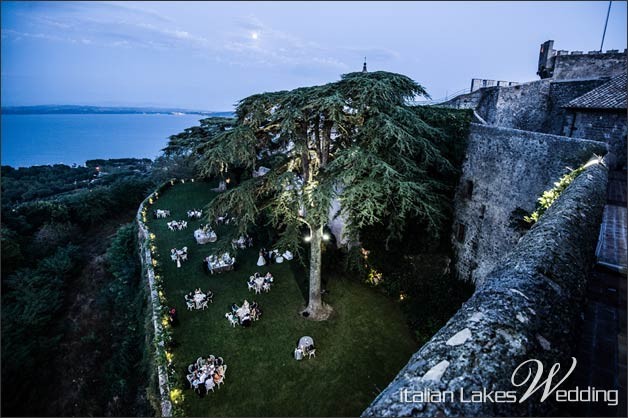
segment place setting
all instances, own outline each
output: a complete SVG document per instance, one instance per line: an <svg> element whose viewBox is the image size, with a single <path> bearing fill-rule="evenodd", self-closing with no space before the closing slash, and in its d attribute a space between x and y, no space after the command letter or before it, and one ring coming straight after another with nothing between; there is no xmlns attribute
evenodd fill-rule
<svg viewBox="0 0 628 418"><path fill-rule="evenodd" d="M225 315L231 326L235 328L237 324L244 327L250 327L254 321L258 321L261 317L262 313L261 309L258 303L254 301L250 303L245 299L240 307L235 303L231 305L231 312L227 312Z"/></svg>
<svg viewBox="0 0 628 418"><path fill-rule="evenodd" d="M267 293L271 290L271 287L274 281L273 275L269 271L265 276L260 275L257 271L254 275L250 276L247 282L248 288L249 291L253 290L257 295L263 291Z"/></svg>
<svg viewBox="0 0 628 418"><path fill-rule="evenodd" d="M226 271L230 271L234 269L236 258L231 256L229 253L224 253L219 256L215 255L211 255L204 258L204 265L207 270L210 274L221 273Z"/></svg>
<svg viewBox="0 0 628 418"><path fill-rule="evenodd" d="M168 210L156 209L153 213L154 218L156 219L165 218L169 216L170 216L170 210Z"/></svg>
<svg viewBox="0 0 628 418"><path fill-rule="evenodd" d="M294 351L294 356L295 360L299 361L307 357L308 359L316 356L316 351L313 338L309 336L304 336L300 338Z"/></svg>
<svg viewBox="0 0 628 418"><path fill-rule="evenodd" d="M216 242L217 238L217 235L213 229L209 225L201 226L201 227L194 231L194 237L197 243L202 245L209 243Z"/></svg>
<svg viewBox="0 0 628 418"><path fill-rule="evenodd" d="M202 397L210 391L214 392L215 387L219 388L224 382L227 369L227 365L222 357L217 357L212 354L207 357L199 357L196 362L189 364L187 372L186 378L190 386L198 395Z"/></svg>
<svg viewBox="0 0 628 418"><path fill-rule="evenodd" d="M189 219L200 219L202 216L203 211L197 209L187 210L187 215Z"/></svg>
<svg viewBox="0 0 628 418"><path fill-rule="evenodd" d="M168 228L172 231L178 230L179 231L187 228L187 221L183 220L177 221L174 220L167 223Z"/></svg>

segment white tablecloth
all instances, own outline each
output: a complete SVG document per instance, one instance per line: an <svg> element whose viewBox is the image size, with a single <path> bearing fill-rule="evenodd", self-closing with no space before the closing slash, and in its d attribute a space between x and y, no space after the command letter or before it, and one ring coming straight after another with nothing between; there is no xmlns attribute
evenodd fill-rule
<svg viewBox="0 0 628 418"><path fill-rule="evenodd" d="M196 305L197 309L199 309L202 302L206 300L206 295L202 293L196 293L195 295L194 293L193 299Z"/></svg>
<svg viewBox="0 0 628 418"><path fill-rule="evenodd" d="M302 337L301 337L298 344L298 347L304 347L304 348L314 344L312 337L306 336Z"/></svg>
<svg viewBox="0 0 628 418"><path fill-rule="evenodd" d="M194 232L194 236L198 244L205 244L209 242L214 242L217 240L217 236L214 231L209 232L205 232L199 229Z"/></svg>

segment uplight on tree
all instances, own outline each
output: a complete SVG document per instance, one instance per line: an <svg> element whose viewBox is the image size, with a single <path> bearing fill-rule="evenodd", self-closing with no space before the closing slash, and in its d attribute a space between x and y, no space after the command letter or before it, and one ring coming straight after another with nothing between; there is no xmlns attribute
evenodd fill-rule
<svg viewBox="0 0 628 418"><path fill-rule="evenodd" d="M212 118L202 121L200 128L191 128L185 133L172 138L166 150L188 150L198 156L198 167L203 175L233 178L232 187L212 200L207 211L208 220L226 212L237 219L232 237L244 234L264 216L280 238L272 245L282 251L296 251L303 241L309 242L309 298L303 316L320 320L329 317L332 308L323 303L321 295L322 242L331 237L322 230L328 224L333 203L339 201L340 213L345 222L345 237L348 242L359 242L359 232L368 225L383 224L388 229L387 241L400 238L406 222L410 218L424 223L428 230L438 231L446 199L435 174L452 168L433 142L440 132L423 121L409 103L415 96L429 97L422 86L403 75L385 72L343 74L340 81L324 85L249 96L238 103L235 120Z"/></svg>

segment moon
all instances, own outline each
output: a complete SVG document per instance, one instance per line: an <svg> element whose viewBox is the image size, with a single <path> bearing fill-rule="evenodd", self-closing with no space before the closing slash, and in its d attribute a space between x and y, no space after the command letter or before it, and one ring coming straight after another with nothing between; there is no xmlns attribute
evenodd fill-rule
<svg viewBox="0 0 628 418"><path fill-rule="evenodd" d="M251 34L251 38L254 40L257 40L259 36L260 35L256 32L252 32Z"/></svg>

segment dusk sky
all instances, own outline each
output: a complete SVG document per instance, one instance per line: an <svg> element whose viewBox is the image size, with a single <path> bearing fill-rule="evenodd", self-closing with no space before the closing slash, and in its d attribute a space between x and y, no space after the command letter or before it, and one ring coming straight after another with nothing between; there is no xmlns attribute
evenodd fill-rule
<svg viewBox="0 0 628 418"><path fill-rule="evenodd" d="M542 42L552 38L556 49L589 51L599 49L609 2L232 2L2 2L1 105L67 104L181 107L208 110L231 110L238 100L254 93L287 89L337 80L341 74L362 69L363 56L367 57L369 71L384 70L405 74L422 84L435 99L469 87L472 77L516 81L535 81L539 47ZM626 2L615 1L612 5L604 49L626 49Z"/></svg>

